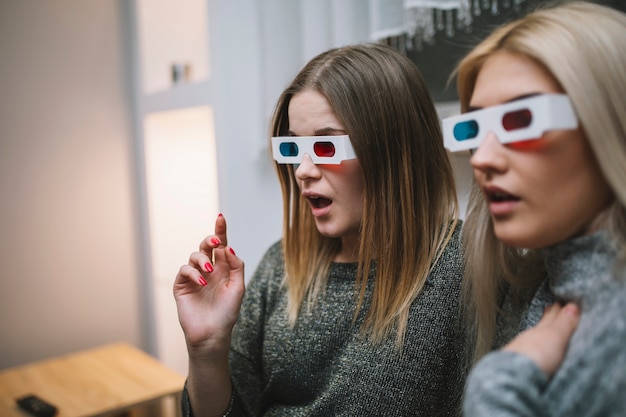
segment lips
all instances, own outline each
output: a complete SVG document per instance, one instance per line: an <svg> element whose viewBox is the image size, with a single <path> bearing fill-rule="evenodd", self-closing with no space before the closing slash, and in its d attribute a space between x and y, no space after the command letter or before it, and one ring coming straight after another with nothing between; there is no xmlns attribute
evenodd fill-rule
<svg viewBox="0 0 626 417"><path fill-rule="evenodd" d="M515 195L510 193L505 190L495 186L484 186L483 191L484 195L489 204L489 210L494 215L503 215L511 213L521 198Z"/></svg>
<svg viewBox="0 0 626 417"><path fill-rule="evenodd" d="M486 197L489 202L496 202L515 201L519 201L520 198L496 187L488 187L490 188L485 187L484 192Z"/></svg>
<svg viewBox="0 0 626 417"><path fill-rule="evenodd" d="M309 201L310 207L311 205L313 215L317 217L326 214L330 208L333 202L332 200L326 197L316 194L310 192L306 192L302 195Z"/></svg>

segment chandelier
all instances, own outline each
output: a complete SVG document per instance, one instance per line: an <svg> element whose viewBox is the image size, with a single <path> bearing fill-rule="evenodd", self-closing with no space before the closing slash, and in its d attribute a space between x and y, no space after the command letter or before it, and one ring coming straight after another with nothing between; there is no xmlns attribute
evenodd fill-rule
<svg viewBox="0 0 626 417"><path fill-rule="evenodd" d="M378 28L372 35L373 39L380 41L390 37L401 36L406 42L401 48L421 50L424 43L431 45L435 43L435 35L439 32L444 32L446 36L453 37L456 32L470 33L474 19L484 14L495 16L499 15L504 10L513 8L515 12L520 12L522 4L527 0L394 0L385 2L385 10L382 22L386 18L388 24L390 17L393 22L392 26Z"/></svg>

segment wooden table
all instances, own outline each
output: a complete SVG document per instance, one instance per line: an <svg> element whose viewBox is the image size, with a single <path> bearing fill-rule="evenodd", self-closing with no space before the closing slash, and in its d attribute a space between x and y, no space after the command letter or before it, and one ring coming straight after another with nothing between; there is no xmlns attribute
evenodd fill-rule
<svg viewBox="0 0 626 417"><path fill-rule="evenodd" d="M25 417L25 413L16 407L15 398L26 394L33 393L56 406L59 410L57 417L97 417L113 415L174 395L175 415L180 416L180 393L184 385L185 377L167 368L151 356L127 344L121 343L105 346L0 371L0 417Z"/></svg>

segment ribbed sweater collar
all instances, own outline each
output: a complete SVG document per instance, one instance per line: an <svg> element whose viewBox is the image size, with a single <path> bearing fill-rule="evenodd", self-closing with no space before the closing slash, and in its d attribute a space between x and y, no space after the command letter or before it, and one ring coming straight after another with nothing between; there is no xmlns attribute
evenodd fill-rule
<svg viewBox="0 0 626 417"><path fill-rule="evenodd" d="M608 233L604 230L593 234L568 240L543 250L550 288L558 299L569 300L580 300L584 298L612 277L611 271L613 267L617 252Z"/></svg>

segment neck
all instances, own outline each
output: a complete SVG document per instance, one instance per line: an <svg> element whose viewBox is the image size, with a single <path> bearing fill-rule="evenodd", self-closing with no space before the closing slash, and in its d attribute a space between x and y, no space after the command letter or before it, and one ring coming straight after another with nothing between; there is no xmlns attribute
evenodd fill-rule
<svg viewBox="0 0 626 417"><path fill-rule="evenodd" d="M334 262L340 262L345 263L358 261L359 243L359 234L341 237L341 247L340 249L333 259Z"/></svg>

